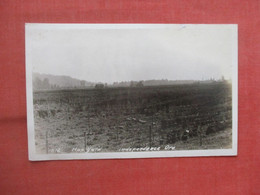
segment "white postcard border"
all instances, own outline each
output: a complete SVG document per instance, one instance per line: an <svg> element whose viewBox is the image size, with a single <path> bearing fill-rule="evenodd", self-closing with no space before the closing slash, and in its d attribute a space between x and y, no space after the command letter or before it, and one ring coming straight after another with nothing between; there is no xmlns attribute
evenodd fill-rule
<svg viewBox="0 0 260 195"><path fill-rule="evenodd" d="M118 159L141 158L153 158L176 157L223 156L237 156L238 135L237 131L238 127L238 61L238 28L237 24L49 24L25 23L25 39L26 71L26 85L27 107L27 117L28 139L29 160L33 161L52 160L94 159ZM30 52L30 48L28 48L29 42L29 38L28 40L29 33L28 29L37 27L46 28L59 27L59 29L74 28L106 29L109 28L119 29L124 28L164 28L170 25L172 25L177 28L187 27L192 28L200 27L202 25L210 26L217 25L222 25L229 26L234 32L234 36L232 41L234 48L233 48L232 81L232 149L197 150L183 150L147 152L124 152L102 153L80 153L58 154L37 154L35 147L34 116L33 115L33 101L32 78L32 66Z"/></svg>

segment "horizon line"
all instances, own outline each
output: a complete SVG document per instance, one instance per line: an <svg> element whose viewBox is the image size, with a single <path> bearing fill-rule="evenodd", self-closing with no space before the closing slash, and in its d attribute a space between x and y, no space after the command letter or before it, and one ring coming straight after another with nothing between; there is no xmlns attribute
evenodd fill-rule
<svg viewBox="0 0 260 195"><path fill-rule="evenodd" d="M109 82L101 81L89 81L84 79L76 78L72 76L68 75L56 75L48 73L31 72L34 74L48 75L52 76L63 77L69 77L73 79L80 80L78 81L83 81L95 84L100 83L113 85L115 83L129 82L152 81L160 81L164 80L171 81L203 81L216 80L214 81L223 80L233 80L230 78L225 78L224 75L218 78L211 77L207 78L195 79L187 79L189 78L181 79L170 79L166 78L156 79L150 79L132 80L125 80Z"/></svg>

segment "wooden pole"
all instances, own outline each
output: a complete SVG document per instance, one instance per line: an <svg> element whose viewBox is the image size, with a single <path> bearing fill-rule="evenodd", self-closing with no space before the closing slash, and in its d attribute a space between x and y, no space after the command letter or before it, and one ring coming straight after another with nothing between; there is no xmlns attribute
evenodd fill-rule
<svg viewBox="0 0 260 195"><path fill-rule="evenodd" d="M202 146L202 129L200 125L198 126L198 130L199 136L200 146Z"/></svg>
<svg viewBox="0 0 260 195"><path fill-rule="evenodd" d="M149 136L150 148L152 147L152 133L151 124L149 127Z"/></svg>
<svg viewBox="0 0 260 195"><path fill-rule="evenodd" d="M116 129L117 139L118 142L119 136L119 134L118 136L119 132L117 127Z"/></svg>
<svg viewBox="0 0 260 195"><path fill-rule="evenodd" d="M46 131L46 154L48 154L48 131Z"/></svg>
<svg viewBox="0 0 260 195"><path fill-rule="evenodd" d="M84 134L84 151L86 152L87 141L86 137L87 135L85 131Z"/></svg>

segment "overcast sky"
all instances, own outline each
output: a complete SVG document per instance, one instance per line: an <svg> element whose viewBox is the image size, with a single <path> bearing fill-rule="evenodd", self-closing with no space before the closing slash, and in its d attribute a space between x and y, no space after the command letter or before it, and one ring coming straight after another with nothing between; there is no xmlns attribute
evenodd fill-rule
<svg viewBox="0 0 260 195"><path fill-rule="evenodd" d="M49 24L26 24L26 64L32 66L34 72L44 73L56 75L67 75L79 79L95 82L104 82L111 83L117 81L160 79L176 80L191 79L199 80L212 78L219 79L222 75L226 78L231 78L232 72L232 66L236 65L237 40L236 25L136 25L109 25L65 24L61 25Z"/></svg>

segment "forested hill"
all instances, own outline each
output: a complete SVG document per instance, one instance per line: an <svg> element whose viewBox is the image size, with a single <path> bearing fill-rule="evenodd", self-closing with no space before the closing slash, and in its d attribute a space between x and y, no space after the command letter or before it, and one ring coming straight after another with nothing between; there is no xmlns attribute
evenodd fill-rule
<svg viewBox="0 0 260 195"><path fill-rule="evenodd" d="M94 83L83 80L76 79L69 76L60 76L47 74L33 73L33 88L36 89L40 90L45 89L50 89L69 88L81 88L94 86Z"/></svg>
<svg viewBox="0 0 260 195"><path fill-rule="evenodd" d="M182 84L190 84L199 82L202 83L209 83L217 81L213 79L212 79L200 81L196 80L175 80L161 79L134 81L124 81L116 82L109 84L100 82L96 83L83 80L76 79L69 76L60 76L48 74L33 73L33 88L36 90L62 89L83 88L89 88L89 87L93 88L120 87L134 87L155 86L177 85Z"/></svg>

